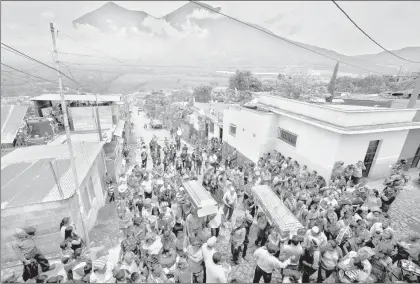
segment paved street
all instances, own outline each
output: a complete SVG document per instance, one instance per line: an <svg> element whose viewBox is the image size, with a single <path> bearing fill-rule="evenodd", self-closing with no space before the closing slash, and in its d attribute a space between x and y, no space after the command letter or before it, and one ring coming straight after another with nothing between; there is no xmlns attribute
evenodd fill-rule
<svg viewBox="0 0 420 284"><path fill-rule="evenodd" d="M393 226L398 237L406 236L410 232L420 232L420 203L420 189L416 184L416 180L413 176L412 179L401 194L398 197L391 208L390 213L394 221ZM246 259L241 259L240 265L232 267L231 277L236 279L240 282L252 282L252 280L256 264L253 258L253 253L257 247L253 244L256 238L256 227L252 226L250 236L250 242ZM143 137L147 145L155 134L158 138L159 142L163 143L165 137L170 137L169 131L165 129L144 129L144 124L150 122L144 113L137 114L134 110L131 117L134 124L133 134L138 138ZM222 227L220 236L216 246L217 250L221 252L227 262L230 262L231 256L229 240L225 235L230 233ZM118 255L120 246L108 241L105 233L103 240L98 242L95 246L112 246L110 257L114 260ZM108 207L101 210L100 214L105 216L98 217L98 231L94 234L98 235L106 221L107 216L111 217L111 206L106 206ZM279 283L281 279L280 272L276 271L273 276L272 283ZM382 190L381 181L373 181L368 184ZM240 215L244 213L241 207L236 210L233 219L234 223L236 215ZM138 152L136 155L136 163L140 163L140 156ZM152 164L149 158L147 168L152 169ZM190 152L193 149L188 144ZM107 220L110 224L114 222Z"/></svg>
<svg viewBox="0 0 420 284"><path fill-rule="evenodd" d="M392 226L397 237L400 238L406 237L409 233L416 233L420 234L420 187L417 180L418 180L419 169L411 169L407 172L411 177L404 189L397 197L397 198L391 206L389 213L392 219ZM381 191L383 190L383 179L368 182L368 185Z"/></svg>

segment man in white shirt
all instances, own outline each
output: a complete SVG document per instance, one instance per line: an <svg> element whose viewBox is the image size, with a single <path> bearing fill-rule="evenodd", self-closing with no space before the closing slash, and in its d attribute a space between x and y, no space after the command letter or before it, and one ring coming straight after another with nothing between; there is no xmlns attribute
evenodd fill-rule
<svg viewBox="0 0 420 284"><path fill-rule="evenodd" d="M204 243L202 247L202 251L204 266L204 282L206 282L207 272L207 267L214 263L212 259L215 252L216 254L216 251L214 247L216 243L217 239L217 238L213 236L214 237L209 238L206 243Z"/></svg>
<svg viewBox="0 0 420 284"><path fill-rule="evenodd" d="M222 267L221 262L222 257L220 253L218 252L217 252L213 254L212 261L207 264L209 265L206 265L207 278L205 283L227 283L227 281L224 268Z"/></svg>
<svg viewBox="0 0 420 284"><path fill-rule="evenodd" d="M224 212L227 220L230 221L232 217L233 213L234 210L237 203L237 195L234 187L231 185L229 189L224 195L222 201L223 199L224 207Z"/></svg>
<svg viewBox="0 0 420 284"><path fill-rule="evenodd" d="M289 265L290 261L289 259L283 262L282 262L273 255L277 252L278 247L271 243L268 243L267 247L262 247L258 249L254 252L254 257L256 260L256 267L253 280L253 283L259 283L262 276L265 283L271 283L272 273L277 269L281 269L285 268Z"/></svg>
<svg viewBox="0 0 420 284"><path fill-rule="evenodd" d="M219 235L220 227L222 223L222 217L224 213L223 209L224 208L220 206L218 209L217 213L214 214L209 216L210 221L209 221L208 225L211 230L211 236L213 236L217 238Z"/></svg>

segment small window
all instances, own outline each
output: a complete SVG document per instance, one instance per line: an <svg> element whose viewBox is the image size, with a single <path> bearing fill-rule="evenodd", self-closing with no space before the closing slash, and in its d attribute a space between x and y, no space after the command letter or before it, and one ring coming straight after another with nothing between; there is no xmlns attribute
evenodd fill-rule
<svg viewBox="0 0 420 284"><path fill-rule="evenodd" d="M229 128L229 132L232 136L236 136L236 125L231 124Z"/></svg>
<svg viewBox="0 0 420 284"><path fill-rule="evenodd" d="M281 128L278 128L278 134L277 138L286 143L294 147L296 147L297 137L297 135L289 131L285 130Z"/></svg>
<svg viewBox="0 0 420 284"><path fill-rule="evenodd" d="M90 200L92 201L96 198L96 194L94 189L92 177L90 177L89 180L89 184L88 189L89 187L89 192Z"/></svg>
<svg viewBox="0 0 420 284"><path fill-rule="evenodd" d="M86 186L82 191L82 200L84 211L86 215L89 215L91 208L90 198L89 195L88 190L88 186Z"/></svg>
<svg viewBox="0 0 420 284"><path fill-rule="evenodd" d="M215 126L213 122L210 122L210 130L209 128L210 133L214 133L214 126Z"/></svg>

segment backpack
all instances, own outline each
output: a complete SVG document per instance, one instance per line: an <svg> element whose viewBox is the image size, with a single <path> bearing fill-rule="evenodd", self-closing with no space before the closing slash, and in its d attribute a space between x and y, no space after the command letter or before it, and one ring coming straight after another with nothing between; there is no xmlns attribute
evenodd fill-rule
<svg viewBox="0 0 420 284"><path fill-rule="evenodd" d="M22 277L25 282L29 279L32 279L38 276L39 272L38 271L38 263L35 259L31 259L30 262L30 264L26 265L24 265L24 269Z"/></svg>

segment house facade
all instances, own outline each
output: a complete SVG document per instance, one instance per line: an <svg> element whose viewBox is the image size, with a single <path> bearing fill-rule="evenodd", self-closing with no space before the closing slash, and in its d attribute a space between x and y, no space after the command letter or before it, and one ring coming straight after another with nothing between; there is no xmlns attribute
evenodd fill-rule
<svg viewBox="0 0 420 284"><path fill-rule="evenodd" d="M229 107L224 114L224 128L228 130L224 136L224 142L233 147L239 152L254 162L265 152L276 150L286 156L298 161L300 165L307 165L310 170L317 170L319 174L328 178L336 161L342 161L346 164L355 164L360 160L365 162L367 168L363 175L370 178L380 178L386 176L389 172L389 165L396 163L409 139L406 152L414 152L408 155L415 156L415 142L420 140L414 140L420 127L420 122L414 120L419 110L413 109L396 109L326 104L314 104L281 98L267 94L261 95L254 94L257 98L257 102L253 105L253 109L246 107Z"/></svg>
<svg viewBox="0 0 420 284"><path fill-rule="evenodd" d="M59 224L64 217L71 217L75 224L78 234L84 238L88 232L83 231L82 218L84 219L88 231L93 228L99 210L105 203L107 193L104 180L106 170L104 152L102 148L103 143L74 143L75 161L80 192L80 200L75 190L75 186L68 154L67 144L61 145L43 145L17 149L2 158L1 165L2 185L1 208L1 234L2 264L17 260L12 248L14 240L13 234L16 228L30 226L37 229L37 237L36 242L39 249L46 255L60 252L60 244L62 240L60 236ZM19 179L15 179L16 175L19 175Z"/></svg>

